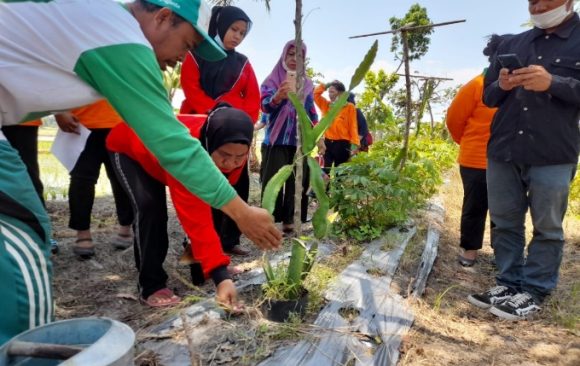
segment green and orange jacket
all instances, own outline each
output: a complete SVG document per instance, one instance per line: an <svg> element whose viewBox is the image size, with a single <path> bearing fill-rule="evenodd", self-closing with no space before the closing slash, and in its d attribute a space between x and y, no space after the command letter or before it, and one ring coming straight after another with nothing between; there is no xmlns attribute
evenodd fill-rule
<svg viewBox="0 0 580 366"><path fill-rule="evenodd" d="M0 0L0 112L0 126L17 124L51 114L84 106L105 98L140 138L147 148L167 171L191 192L212 206L220 209L237 195L235 191L214 164L199 142L191 136L187 128L176 119L163 82L159 65L151 45L145 37L138 22L125 8L113 1L60 0L26 1L12 1Z"/></svg>

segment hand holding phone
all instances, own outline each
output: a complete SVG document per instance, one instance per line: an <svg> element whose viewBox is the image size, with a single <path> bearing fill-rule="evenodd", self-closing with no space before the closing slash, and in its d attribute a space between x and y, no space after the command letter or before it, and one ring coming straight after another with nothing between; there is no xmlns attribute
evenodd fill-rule
<svg viewBox="0 0 580 366"><path fill-rule="evenodd" d="M287 80L291 91L295 93L296 93L296 71L289 70L287 71L286 80Z"/></svg>
<svg viewBox="0 0 580 366"><path fill-rule="evenodd" d="M515 70L521 68L525 67L524 66L517 55L518 54L503 54L497 55L497 57L498 61L502 67L502 68L506 68L510 71L508 72L511 73Z"/></svg>

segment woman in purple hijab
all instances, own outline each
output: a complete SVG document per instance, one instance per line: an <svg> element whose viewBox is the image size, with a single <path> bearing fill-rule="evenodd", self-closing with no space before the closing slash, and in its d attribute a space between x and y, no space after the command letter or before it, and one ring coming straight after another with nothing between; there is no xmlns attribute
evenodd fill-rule
<svg viewBox="0 0 580 366"><path fill-rule="evenodd" d="M261 86L261 104L262 112L269 114L263 145L262 164L261 170L263 174L262 191L269 181L282 166L292 163L296 152L296 136L297 122L296 111L288 97L288 93L294 90L296 84L295 80L296 70L296 54L295 41L291 40L285 44L281 57ZM292 233L294 228L293 218L295 185L293 176L288 180L278 196L274 212L275 221L283 223L283 231L288 234ZM314 124L318 123L318 118L313 99L313 83L307 76L304 81L304 106ZM305 169L301 210L301 218L304 223L306 218L308 198L305 194L308 186L308 178L307 169ZM306 47L303 43L303 50L302 54L305 59Z"/></svg>

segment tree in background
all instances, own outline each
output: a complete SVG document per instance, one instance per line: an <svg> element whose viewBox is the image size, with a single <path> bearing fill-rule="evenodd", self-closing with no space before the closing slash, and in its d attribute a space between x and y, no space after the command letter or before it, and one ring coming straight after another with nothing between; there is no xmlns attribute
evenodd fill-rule
<svg viewBox="0 0 580 366"><path fill-rule="evenodd" d="M386 101L387 97L392 91L400 77L394 73L390 74L381 69L377 72L369 71L365 77L365 88L361 95L357 98L357 107L361 109L366 119L370 130L381 135L385 132L391 132L396 129L396 125L394 115L392 109L387 105ZM381 136L376 136L379 140Z"/></svg>
<svg viewBox="0 0 580 366"><path fill-rule="evenodd" d="M414 31L408 33L409 61L416 60L424 56L428 51L431 40L430 36L433 32L433 28L426 28L426 29ZM403 18L392 17L388 20L392 29L398 29L407 26L418 26L431 24L431 21L427 14L427 9L416 3L408 11ZM391 49L395 56L395 60L401 61L396 71L397 73L403 63L403 40L400 33L394 33L392 38Z"/></svg>

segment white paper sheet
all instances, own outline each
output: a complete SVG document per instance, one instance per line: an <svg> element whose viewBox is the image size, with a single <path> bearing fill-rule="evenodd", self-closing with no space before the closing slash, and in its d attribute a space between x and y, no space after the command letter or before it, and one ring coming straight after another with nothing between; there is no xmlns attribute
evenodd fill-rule
<svg viewBox="0 0 580 366"><path fill-rule="evenodd" d="M91 131L82 125L79 125L79 134L71 133L66 133L59 129L51 147L51 152L63 165L69 172L73 169L80 155L85 148L86 142Z"/></svg>

